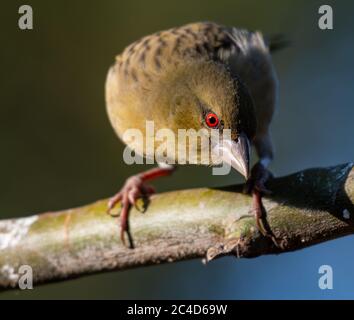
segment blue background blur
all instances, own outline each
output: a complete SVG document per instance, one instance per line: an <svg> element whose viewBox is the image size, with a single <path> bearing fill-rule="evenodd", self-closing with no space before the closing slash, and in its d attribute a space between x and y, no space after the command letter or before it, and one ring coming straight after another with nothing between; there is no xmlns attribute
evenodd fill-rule
<svg viewBox="0 0 354 320"><path fill-rule="evenodd" d="M0 104L0 219L16 217L51 210L57 210L88 203L115 193L128 175L138 172L142 167L126 166L122 160L123 145L116 138L106 116L103 90L106 73L116 54L132 41L149 33L194 21L211 20L224 24L262 30L265 34L284 33L292 40L293 46L273 56L280 82L279 108L273 124L273 133L277 156L271 168L276 175L283 175L308 167L333 165L354 160L353 136L354 104L354 37L354 2L346 1L203 1L188 0L170 1L30 1L1 1L0 31L1 35L0 66ZM306 298L354 298L354 237L350 236L296 252L249 259L222 258L205 266L198 260L97 275L61 283L37 287L31 291L13 291L0 294L0 299L11 298L216 298L239 299ZM202 186L218 186L242 181L236 173L226 177L212 176L209 168L184 167L173 178L159 181L156 185L159 191ZM34 31L20 31L17 26L18 7L23 4L31 4L34 11ZM334 30L323 31L318 28L318 7L323 4L331 4L334 11ZM318 268L324 264L332 265L334 275L334 290L320 290L318 286Z"/></svg>

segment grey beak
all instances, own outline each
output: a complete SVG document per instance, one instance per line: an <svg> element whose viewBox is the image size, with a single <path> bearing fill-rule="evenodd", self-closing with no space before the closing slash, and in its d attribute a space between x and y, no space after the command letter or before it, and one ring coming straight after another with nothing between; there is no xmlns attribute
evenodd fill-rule
<svg viewBox="0 0 354 320"><path fill-rule="evenodd" d="M250 146L249 141L247 137L244 133L241 133L236 141L227 139L227 140L224 139L221 143L216 146L222 161L226 163L232 167L245 177L246 181L249 176L250 150Z"/></svg>

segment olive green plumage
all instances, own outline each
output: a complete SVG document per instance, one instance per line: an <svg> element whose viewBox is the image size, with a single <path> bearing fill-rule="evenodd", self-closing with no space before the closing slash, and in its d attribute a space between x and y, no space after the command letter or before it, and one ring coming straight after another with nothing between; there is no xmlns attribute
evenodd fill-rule
<svg viewBox="0 0 354 320"><path fill-rule="evenodd" d="M108 74L106 84L106 98L108 114L112 125L120 138L128 128L137 128L144 133L146 120L154 120L155 129L167 128L177 133L177 129L201 129L214 130L206 127L204 118L206 113L211 111L218 115L222 125L219 129L226 128L231 129L234 140L240 132L245 132L249 139L254 142L260 156L272 156L272 147L269 132L269 126L275 107L277 83L268 48L261 33L230 28L209 22L195 23L146 36L127 47L116 59ZM123 141L140 153L149 156L143 146Z"/></svg>

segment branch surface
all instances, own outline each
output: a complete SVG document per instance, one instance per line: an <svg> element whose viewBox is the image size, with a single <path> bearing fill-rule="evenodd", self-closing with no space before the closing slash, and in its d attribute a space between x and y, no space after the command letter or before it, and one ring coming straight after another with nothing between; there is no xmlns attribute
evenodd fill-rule
<svg viewBox="0 0 354 320"><path fill-rule="evenodd" d="M238 257L255 257L263 254L278 253L299 249L324 241L354 233L354 164L350 163L328 168L310 169L272 180L268 187L274 192L263 200L267 213L267 220L272 231L279 241L281 248L275 246L271 240L258 232L253 215L249 212L251 205L251 197L241 193L242 185L219 188L204 188L163 193L153 196L144 214L132 207L130 217L130 229L135 248L130 249L122 245L119 236L119 220L106 215L107 200L101 200L85 206L56 212L49 212L25 218L0 221L0 288L16 287L20 276L18 269L22 265L30 265L33 270L34 283L41 283L67 279L83 275L110 270L118 270L200 257L204 257L208 261L224 255L234 255Z"/></svg>

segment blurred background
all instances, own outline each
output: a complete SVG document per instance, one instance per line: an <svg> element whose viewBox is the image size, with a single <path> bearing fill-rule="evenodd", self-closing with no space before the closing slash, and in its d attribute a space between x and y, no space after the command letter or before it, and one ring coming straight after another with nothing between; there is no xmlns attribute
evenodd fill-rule
<svg viewBox="0 0 354 320"><path fill-rule="evenodd" d="M149 33L195 21L210 20L223 24L261 30L266 34L283 33L293 42L291 47L275 54L274 59L280 82L279 108L273 123L273 134L277 155L271 169L277 176L286 174L309 167L334 165L354 160L354 104L354 37L354 1L246 1L234 0L202 1L190 0L168 1L120 1L116 0L96 1L31 1L6 0L1 2L0 19L1 48L0 53L0 219L24 216L49 210L58 210L86 204L114 194L129 175L142 170L142 166L126 166L122 160L123 145L116 137L106 115L104 99L104 84L107 70L118 53L131 42ZM96 275L56 284L40 286L30 291L12 291L0 293L0 299L87 298L200 298L221 299L354 298L354 236L349 236L296 252L249 259L222 258L205 266L198 260ZM243 181L236 173L228 176L212 176L210 168L182 167L172 179L162 179L155 184L159 191L206 186L219 186ZM34 13L34 31L21 31L18 27L18 7L24 4L32 5ZM334 30L323 31L318 28L318 7L323 4L331 4L334 14ZM324 264L332 265L334 275L333 290L320 290L318 286L319 267Z"/></svg>

